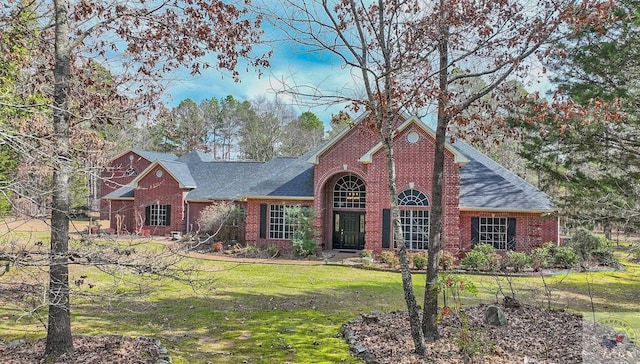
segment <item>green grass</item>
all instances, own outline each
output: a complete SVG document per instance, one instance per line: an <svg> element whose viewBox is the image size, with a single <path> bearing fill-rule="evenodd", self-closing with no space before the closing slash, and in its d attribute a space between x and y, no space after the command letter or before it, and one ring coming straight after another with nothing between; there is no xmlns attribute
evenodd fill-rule
<svg viewBox="0 0 640 364"><path fill-rule="evenodd" d="M92 283L94 288L82 284L73 300L72 323L74 333L144 335L158 337L170 351L175 363L236 363L245 361L251 363L313 363L360 362L350 356L348 345L338 335L341 326L348 321L357 318L361 312L405 309L400 274L328 265L307 266L264 264L236 264L212 261L186 259L180 264L196 266L203 271L198 277L204 279L197 288L172 280L146 280L130 273L114 277L93 268L73 266L70 277L72 282L86 274L85 283ZM496 278L491 276L467 275L461 277L479 288L478 297L463 296L464 304L495 302L499 285L505 294L511 294L511 287L522 302L581 311L590 319L592 301L597 319L625 329L640 332L637 303L640 298L640 265L629 264L624 271L562 274L544 278L551 295L548 300L541 277ZM0 302L0 340L41 337L46 333L38 318L46 319L46 309L37 307L43 294ZM14 284L27 279L46 278L45 272L14 269L0 278L0 284ZM418 299L421 304L425 275L414 275L414 283ZM24 313L33 308L33 315Z"/></svg>

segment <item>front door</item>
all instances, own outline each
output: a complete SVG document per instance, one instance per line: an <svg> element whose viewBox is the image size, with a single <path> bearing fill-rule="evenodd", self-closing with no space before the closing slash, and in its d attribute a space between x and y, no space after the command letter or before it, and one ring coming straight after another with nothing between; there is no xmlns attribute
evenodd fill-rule
<svg viewBox="0 0 640 364"><path fill-rule="evenodd" d="M364 226L365 220L365 212L342 212L334 212L334 223L333 246L334 249L347 249L360 250L364 249L364 236L365 230Z"/></svg>

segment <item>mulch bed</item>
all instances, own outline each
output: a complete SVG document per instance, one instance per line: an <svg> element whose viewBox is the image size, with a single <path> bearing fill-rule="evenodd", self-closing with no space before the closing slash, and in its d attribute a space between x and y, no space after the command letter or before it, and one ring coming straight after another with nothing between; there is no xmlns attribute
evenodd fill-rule
<svg viewBox="0 0 640 364"><path fill-rule="evenodd" d="M45 342L44 338L28 342L16 341L9 343L0 343L0 363L9 364L34 364L39 363L56 364L105 363L128 364L155 364L164 362L169 364L170 360L167 350L161 346L159 341L145 337L138 337L134 338L115 335L92 336L80 335L73 335L74 352L70 355L64 355L55 359L48 359L44 357Z"/></svg>
<svg viewBox="0 0 640 364"><path fill-rule="evenodd" d="M627 333L615 331L599 324L584 320L581 315L559 310L547 310L539 307L524 305L518 308L502 307L509 323L501 327L491 326L484 323L484 312L488 305L479 305L462 309L466 329L462 329L461 316L454 314L444 316L439 325L440 339L427 345L427 356L422 358L415 354L406 311L373 314L375 320L368 315L343 326L342 333L351 346L353 352L368 363L390 364L417 363L570 363L640 363L640 349L629 340ZM460 348L467 348L466 355Z"/></svg>

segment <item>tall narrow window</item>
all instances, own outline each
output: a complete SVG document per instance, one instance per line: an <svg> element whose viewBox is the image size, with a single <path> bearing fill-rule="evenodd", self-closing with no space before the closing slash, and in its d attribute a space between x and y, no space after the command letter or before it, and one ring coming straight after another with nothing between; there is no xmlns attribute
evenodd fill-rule
<svg viewBox="0 0 640 364"><path fill-rule="evenodd" d="M288 217L286 211L287 208L292 207L285 205L270 205L269 218L269 239L291 239L293 235L294 225L288 221Z"/></svg>
<svg viewBox="0 0 640 364"><path fill-rule="evenodd" d="M400 210L400 217L404 240L408 249L415 250L428 250L429 228L429 205L427 196L421 192L413 189L402 191L398 196L398 203Z"/></svg>
<svg viewBox="0 0 640 364"><path fill-rule="evenodd" d="M366 189L363 181L355 175L346 175L339 179L334 186L333 199L333 204L334 208L365 208L366 194Z"/></svg>

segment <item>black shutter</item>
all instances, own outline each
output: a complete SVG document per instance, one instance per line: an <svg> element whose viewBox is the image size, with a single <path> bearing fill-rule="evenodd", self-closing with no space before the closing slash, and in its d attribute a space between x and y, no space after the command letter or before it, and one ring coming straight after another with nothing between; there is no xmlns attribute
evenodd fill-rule
<svg viewBox="0 0 640 364"><path fill-rule="evenodd" d="M474 217L472 218L471 219L471 245L472 247L479 243L479 217Z"/></svg>
<svg viewBox="0 0 640 364"><path fill-rule="evenodd" d="M151 206L146 206L145 209L145 224L146 226L150 226L150 222Z"/></svg>
<svg viewBox="0 0 640 364"><path fill-rule="evenodd" d="M510 250L516 250L516 219L514 218L508 218L507 223L507 249Z"/></svg>
<svg viewBox="0 0 640 364"><path fill-rule="evenodd" d="M259 237L262 238L266 238L267 224L267 204L261 204L260 207L260 214L259 218L260 220Z"/></svg>
<svg viewBox="0 0 640 364"><path fill-rule="evenodd" d="M390 209L383 209L382 214L382 248L390 248L390 234L391 216Z"/></svg>
<svg viewBox="0 0 640 364"><path fill-rule="evenodd" d="M166 216L164 225L167 226L171 226L171 205L165 205Z"/></svg>

